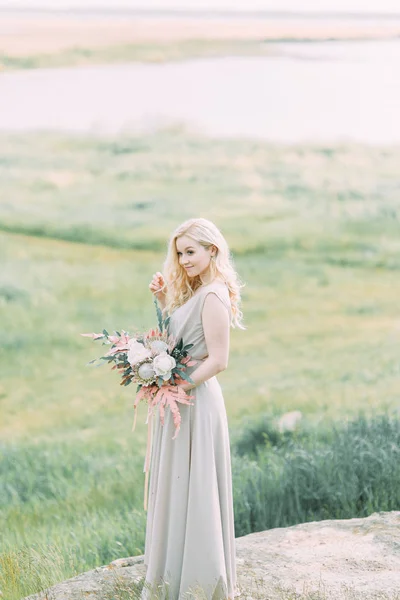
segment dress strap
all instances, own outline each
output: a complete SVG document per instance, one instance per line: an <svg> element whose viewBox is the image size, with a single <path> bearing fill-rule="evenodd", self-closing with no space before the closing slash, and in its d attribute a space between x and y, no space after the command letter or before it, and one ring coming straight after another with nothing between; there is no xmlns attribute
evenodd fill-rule
<svg viewBox="0 0 400 600"><path fill-rule="evenodd" d="M208 294L212 293L216 295L222 303L227 309L229 314L230 323L232 323L232 309L228 291L227 287L222 287L218 285L212 285L212 284L203 290L201 296L202 300L201 301L200 310L203 310L204 303L206 298Z"/></svg>

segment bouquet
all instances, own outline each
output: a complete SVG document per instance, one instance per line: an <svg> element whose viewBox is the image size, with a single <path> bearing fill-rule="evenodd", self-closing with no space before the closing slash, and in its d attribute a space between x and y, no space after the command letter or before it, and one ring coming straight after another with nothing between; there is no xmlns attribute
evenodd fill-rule
<svg viewBox="0 0 400 600"><path fill-rule="evenodd" d="M175 433L172 439L176 438L180 430L181 418L178 404L189 405L194 405L190 400L195 397L187 394L179 385L185 382L195 383L186 372L186 368L194 365L198 362L192 359L188 352L193 344L184 345L182 338L178 341L168 333L169 316L164 320L156 299L154 299L158 320L158 328L130 336L128 332L123 330L110 335L105 328L102 333L83 333L82 336L103 341L103 345L110 345L109 349L105 355L93 360L89 363L113 363L112 369L120 372L122 378L120 384L126 386L132 383L137 383L136 398L133 406L135 411L132 431L135 429L138 403L142 400L148 401L148 410L146 424L148 424L148 435L146 456L144 470L146 474L145 489L145 510L147 507L147 484L151 453L152 429L152 420L154 411L158 405L161 424L164 425L165 409L169 408L172 414L175 428Z"/></svg>

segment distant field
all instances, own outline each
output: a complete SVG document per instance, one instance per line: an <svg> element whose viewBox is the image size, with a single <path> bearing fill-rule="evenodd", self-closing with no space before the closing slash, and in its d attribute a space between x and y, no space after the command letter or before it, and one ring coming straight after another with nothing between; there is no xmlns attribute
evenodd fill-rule
<svg viewBox="0 0 400 600"><path fill-rule="evenodd" d="M111 14L103 15L81 16L64 14L34 13L24 16L5 12L1 14L0 41L0 70L23 69L139 61L144 62L162 62L200 57L264 55L272 52L269 42L278 41L306 41L381 39L397 38L400 34L400 26L396 21L389 25L378 20L374 23L351 21L326 20L322 23L314 19L274 19L245 17L241 19L224 18L156 17L147 18L129 13L123 17Z"/></svg>
<svg viewBox="0 0 400 600"><path fill-rule="evenodd" d="M99 139L50 135L0 136L0 221L2 265L0 291L3 330L1 356L3 419L0 428L1 439L55 434L54 428L65 430L101 418L97 425L109 432L110 420L103 410L112 411L118 431L126 431L119 403L129 403L129 392L116 387L116 379L105 369L90 371L84 363L100 350L77 335L101 327L147 326L152 324L154 307L147 286L153 271L161 268L168 235L179 222L194 215L207 216L221 226L233 250L238 270L247 284L242 294L248 332L233 331L230 370L220 375L228 396L228 411L233 419L258 406L287 410L298 408L315 417L337 418L363 409L383 408L397 403L399 320L398 310L400 257L398 175L399 149L340 146L335 148L270 146L259 142L207 140L169 131L142 138Z"/></svg>
<svg viewBox="0 0 400 600"><path fill-rule="evenodd" d="M238 271L246 284L242 297L247 331L232 331L229 368L220 375L231 429L240 429L243 418L263 412L276 415L300 409L312 427L339 423L363 412L368 416L398 407L400 320L399 149L352 145L328 146L282 146L244 140L208 140L174 129L142 137L101 138L42 134L0 137L0 410L1 468L8 479L0 515L9 524L1 545L0 571L19 574L17 550L25 545L38 551L42 583L48 568L52 581L121 556L143 553L144 514L142 510L145 406L140 406L137 432L131 434L133 387L118 388L116 375L105 368L91 369L85 364L102 349L79 336L80 332L119 328L148 327L155 323L154 307L147 287L153 271L161 269L169 233L184 219L198 215L214 220L228 238ZM42 557L59 557L58 571Z"/></svg>

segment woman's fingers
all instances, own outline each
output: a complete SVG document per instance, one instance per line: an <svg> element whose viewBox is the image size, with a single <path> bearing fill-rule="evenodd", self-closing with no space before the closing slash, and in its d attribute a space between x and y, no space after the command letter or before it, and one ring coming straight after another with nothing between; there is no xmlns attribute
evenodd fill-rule
<svg viewBox="0 0 400 600"><path fill-rule="evenodd" d="M149 285L149 288L152 292L153 293L157 294L159 292L165 293L165 290L162 290L165 284L165 281L163 276L161 272L157 272L153 274L152 279Z"/></svg>

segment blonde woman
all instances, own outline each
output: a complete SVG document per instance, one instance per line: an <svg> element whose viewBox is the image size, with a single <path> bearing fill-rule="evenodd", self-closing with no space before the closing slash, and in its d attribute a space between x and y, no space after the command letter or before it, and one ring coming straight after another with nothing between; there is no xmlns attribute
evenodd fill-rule
<svg viewBox="0 0 400 600"><path fill-rule="evenodd" d="M175 431L171 413L166 411L164 427L157 416L154 426L145 548L146 581L141 598L167 598L171 600L203 598L209 600L233 600L237 595L235 543L230 446L227 418L223 395L216 375L227 368L229 351L229 331L231 326L243 329L240 302L240 282L234 269L227 242L215 224L205 218L195 218L185 222L174 231L170 240L163 271L155 273L149 287L164 311L170 315L169 332L178 339L183 338L185 344L194 344L189 353L198 362L187 370L194 383L182 384L183 389L193 396L193 406L181 405L181 429L176 439L172 440Z"/></svg>

